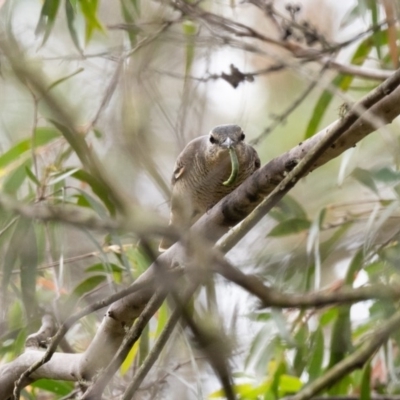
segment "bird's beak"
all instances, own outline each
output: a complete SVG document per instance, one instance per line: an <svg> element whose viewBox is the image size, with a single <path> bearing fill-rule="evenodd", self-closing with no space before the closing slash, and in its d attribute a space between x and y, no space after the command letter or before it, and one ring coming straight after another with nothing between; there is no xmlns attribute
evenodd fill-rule
<svg viewBox="0 0 400 400"><path fill-rule="evenodd" d="M228 148L226 149L230 149L232 146L234 142L228 137L229 138L226 138L224 142L221 144L222 146Z"/></svg>

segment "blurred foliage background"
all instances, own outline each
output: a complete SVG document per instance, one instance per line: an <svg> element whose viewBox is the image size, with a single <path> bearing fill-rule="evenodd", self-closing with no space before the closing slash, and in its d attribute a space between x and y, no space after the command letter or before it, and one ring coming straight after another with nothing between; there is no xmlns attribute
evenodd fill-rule
<svg viewBox="0 0 400 400"><path fill-rule="evenodd" d="M0 2L0 176L1 192L17 202L75 205L103 217L119 215L125 201L166 224L168 216L169 182L175 158L190 139L208 133L213 126L225 123L239 124L258 151L263 164L300 143L340 117L342 104L351 104L378 85L379 80L341 73L327 64L327 56L343 63L388 72L398 67L397 40L397 1L362 0L345 2L308 0L296 1L190 1L11 0ZM398 281L399 247L398 239L399 149L398 120L303 179L291 192L227 257L244 271L254 273L281 290L301 292ZM38 329L41 314L52 311L62 321L71 311L127 286L148 267L149 262L138 246L135 234L107 234L54 222L29 221L4 209L0 209L1 288L0 357L5 364L22 352L26 336ZM229 334L234 349L233 364L235 388L240 399L276 399L295 392L356 349L373 329L392 314L397 305L383 300L315 310L261 310L253 298L231 284L215 279L219 314L210 306L205 289L198 294L194 306L204 318L212 320ZM180 327L138 392L138 398L218 398L223 396L220 384ZM354 371L326 391L328 395L399 393L398 334L361 370ZM122 392L164 327L170 310L164 304L131 352L106 395L113 399ZM40 380L25 388L21 396L26 399L64 399L75 390L75 383ZM84 318L69 331L65 350L83 351L92 338L103 313ZM284 45L290 41L318 52L318 57L300 57ZM277 43L261 39L243 29L248 35L235 34L242 24ZM186 10L186 5L224 19L212 19ZM85 158L88 151L96 156L98 164ZM57 118L60 107L70 119Z"/></svg>

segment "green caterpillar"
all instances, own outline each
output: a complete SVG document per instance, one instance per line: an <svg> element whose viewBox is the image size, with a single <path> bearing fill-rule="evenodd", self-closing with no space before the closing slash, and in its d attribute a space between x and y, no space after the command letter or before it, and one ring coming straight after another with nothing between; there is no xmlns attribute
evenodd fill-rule
<svg viewBox="0 0 400 400"><path fill-rule="evenodd" d="M237 177L239 169L239 164L235 149L231 147L230 146L229 151L231 162L232 169L229 178L224 182L223 183L224 186L228 186L233 184L235 181Z"/></svg>

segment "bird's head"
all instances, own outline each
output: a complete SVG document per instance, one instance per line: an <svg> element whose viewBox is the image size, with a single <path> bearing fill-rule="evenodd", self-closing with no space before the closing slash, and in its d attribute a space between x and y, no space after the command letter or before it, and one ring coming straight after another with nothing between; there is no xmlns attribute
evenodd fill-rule
<svg viewBox="0 0 400 400"><path fill-rule="evenodd" d="M210 133L208 139L208 144L207 144L210 154L217 154L222 152L227 153L230 148L240 148L243 144L245 136L241 127L237 125L231 124L225 125L220 125L213 128Z"/></svg>

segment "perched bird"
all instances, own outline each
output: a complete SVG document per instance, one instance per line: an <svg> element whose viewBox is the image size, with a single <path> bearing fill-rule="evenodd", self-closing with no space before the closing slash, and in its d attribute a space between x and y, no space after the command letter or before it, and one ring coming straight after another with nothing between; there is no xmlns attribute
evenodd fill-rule
<svg viewBox="0 0 400 400"><path fill-rule="evenodd" d="M255 149L244 142L245 136L240 126L235 125L221 125L212 129L209 135L202 136L190 141L177 158L172 178L172 196L171 201L170 224L180 230L186 229L199 219L201 215L214 206L218 201L231 192L256 170L260 167L260 160ZM159 251L164 251L172 245L174 241L164 237L159 246ZM238 167L237 176L233 177L231 157L236 155Z"/></svg>

